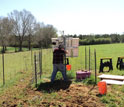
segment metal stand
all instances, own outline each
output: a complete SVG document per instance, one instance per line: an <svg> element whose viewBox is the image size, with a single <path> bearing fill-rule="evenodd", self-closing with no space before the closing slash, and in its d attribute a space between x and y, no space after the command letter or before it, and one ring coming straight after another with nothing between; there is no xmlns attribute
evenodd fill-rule
<svg viewBox="0 0 124 107"><path fill-rule="evenodd" d="M100 71L98 72L103 72L104 67L109 67L108 73L110 70L113 70L112 62L112 58L103 58L101 59L100 60ZM105 62L103 62L103 60L108 60Z"/></svg>
<svg viewBox="0 0 124 107"><path fill-rule="evenodd" d="M116 68L121 70L124 69L124 62L123 61L124 57L118 57Z"/></svg>

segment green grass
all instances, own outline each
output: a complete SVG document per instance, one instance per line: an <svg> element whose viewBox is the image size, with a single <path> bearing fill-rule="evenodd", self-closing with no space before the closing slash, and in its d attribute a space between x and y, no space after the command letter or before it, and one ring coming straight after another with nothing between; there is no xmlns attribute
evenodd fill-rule
<svg viewBox="0 0 124 107"><path fill-rule="evenodd" d="M16 52L19 52L19 48L17 46L15 50L15 47L7 47L6 53L14 53L16 49ZM29 49L24 47L22 47L22 52L29 51ZM32 48L33 51L38 50L40 49L38 48ZM0 54L2 50L2 47L0 47Z"/></svg>
<svg viewBox="0 0 124 107"><path fill-rule="evenodd" d="M6 53L15 52L15 47L7 47ZM28 48L24 48L23 46L22 51L28 51ZM19 49L17 46L16 49L17 53ZM0 47L0 52L1 54L2 47Z"/></svg>
<svg viewBox="0 0 124 107"><path fill-rule="evenodd" d="M91 52L91 58L90 69L92 70L92 74L94 74L94 67L95 69L94 61L95 63L94 56L94 49L96 49L97 65L97 73L99 73L100 59L101 58L108 57L112 57L113 69L113 70L109 72L105 72L103 73L109 74L120 75L124 75L124 70L120 71L121 70L116 69L116 65L118 56L124 56L124 48L123 50L124 44L108 44L106 45L92 45L90 46ZM70 77L75 79L76 75L76 71L80 69L86 70L85 69L85 46L80 46L79 49L79 56L77 57L69 57L69 61L72 66L72 70L71 71L67 71L68 76L70 76ZM45 77L45 76L49 78L50 78L52 71L53 67L52 62L52 50L50 49L44 49L42 55L43 60L42 58L43 66L42 65L43 70L43 77ZM86 46L87 50L87 70L89 70L89 57L88 59L89 55L89 46ZM57 75L57 79L62 78L61 73L58 73Z"/></svg>
<svg viewBox="0 0 124 107"><path fill-rule="evenodd" d="M25 78L26 76L31 74L34 66L32 65L34 62L34 56L33 58L34 53L38 52L37 53L39 52L37 51L33 51L32 54L32 58L31 55L31 51L25 51L25 52L9 53L5 53L4 56L4 69L5 85L3 85L3 69L2 54L0 54L0 92L1 92L7 88L11 86L21 79Z"/></svg>
<svg viewBox="0 0 124 107"><path fill-rule="evenodd" d="M31 60L33 64L34 59L32 56L32 60L31 58L31 51L21 52L10 54L5 54L5 75L6 85L8 86L14 84L14 83L25 75L20 71L24 71L28 76L28 73L26 73L32 71ZM97 74L99 74L100 58L108 57L112 57L113 67L113 71L107 72L103 72L107 74L120 75L124 75L124 70L120 71L121 70L116 69L116 65L118 56L124 56L124 44L120 43L122 44L116 44L98 45L92 45L90 46L91 52L91 64L90 64L92 72L91 78L89 78L85 79L82 83L89 84L94 84L94 67L95 69L94 62L94 49L96 49L97 63ZM38 80L38 84L40 84L40 82L45 82L50 79L52 72L53 68L52 61L52 49L43 49L42 52L42 75L41 80L39 77ZM80 46L79 49L79 56L77 57L69 57L69 61L72 66L72 70L71 71L67 71L67 74L68 78L73 80L74 82L76 79L76 71L80 69L85 69L85 46ZM109 106L115 106L119 103L118 102L122 105L124 104L123 99L124 101L123 97L122 97L117 94L113 92L112 92L104 96L103 96L100 98L102 102L108 105ZM2 64L2 56L0 53L0 82L1 90L3 89L2 86ZM118 90L119 93L124 94L124 87L114 86L113 85L113 90ZM86 46L87 50L87 70L89 70L89 66L88 62L89 60L88 55L89 57L88 49L89 51L89 46ZM57 73L56 79L61 79L62 77L61 73ZM36 52L38 58L38 51L33 52L33 56ZM39 72L38 63L37 64L37 72ZM11 50L11 48L7 50L10 51L14 49L12 48ZM113 102L116 102L116 104L113 104ZM119 97L120 99L120 100L118 99ZM34 65L33 67L34 69ZM33 68L33 72L34 70ZM99 79L98 80L99 82Z"/></svg>
<svg viewBox="0 0 124 107"><path fill-rule="evenodd" d="M91 66L92 73L91 77L86 79L82 81L82 83L87 85L91 85L95 83L95 78L94 73L95 75L94 68L95 68L94 63L94 49L96 49L97 65L97 74L99 75L103 73L99 73L100 59L106 57L112 57L113 69L112 71L108 72L103 72L106 74L120 75L124 75L124 70L121 71L116 68L117 58L120 56L124 56L124 44L122 43L120 44L114 44L96 45L92 45L90 46L91 52L91 62L90 66ZM122 86L113 86L112 89L112 91L101 97L100 98L101 102L106 104L107 107L118 107L116 106L120 105L120 107L123 107L124 103L122 95L123 97L124 93L124 87ZM79 56L77 57L73 57L69 58L69 61L72 66L72 70L71 71L67 71L67 76L74 81L76 80L76 71L80 69L85 69L85 46L80 46L79 49ZM52 71L52 50L48 49L50 50L43 50L43 72L42 79L44 80L46 78L50 80L51 75ZM87 70L89 70L89 66L88 62L89 58L88 59L89 53L88 54L89 46L86 46L87 50ZM61 73L59 72L58 71L56 78L57 79L61 79L62 77ZM97 77L97 82L101 81L98 78ZM118 93L115 92L119 91L118 92ZM75 83L77 83L76 81Z"/></svg>
<svg viewBox="0 0 124 107"><path fill-rule="evenodd" d="M97 61L97 72L99 71L100 59L100 58L107 57L112 57L113 65L113 71L107 72L104 73L108 74L113 74L120 75L124 75L123 69L122 71L116 69L117 57L119 56L123 56L124 51L123 46L124 48L124 44L108 44L106 45L92 45L90 46L91 52L91 64L90 64L92 71L93 76L94 74L94 49L96 49ZM5 54L5 80L8 81L12 80L18 74L22 71L26 71L31 70L31 52L29 51L25 51L27 52L21 52L10 54ZM69 57L69 61L72 66L72 70L71 71L67 71L68 78L73 79L73 81L76 77L76 71L79 69L85 69L85 46L80 46L79 49L79 56L77 57ZM42 78L46 78L50 79L53 68L52 61L52 49L43 49L42 56L42 71L43 73ZM0 86L2 83L2 63L2 57L0 54L0 72ZM86 46L87 50L87 69L89 69L88 67L89 65L88 66L89 57L88 59L89 53L89 46ZM62 78L61 72L57 74L57 79ZM8 50L12 50L15 48L8 48ZM35 58L32 58L32 62L33 60ZM34 50L33 53L35 53ZM94 79L93 77L92 79ZM37 55L38 57L38 54Z"/></svg>
<svg viewBox="0 0 124 107"><path fill-rule="evenodd" d="M107 45L94 45L93 44L92 49L95 48L97 53L97 63L99 66L100 60L100 58L107 57L112 57L113 62L113 66L114 70L118 70L116 69L117 57L120 56L124 56L124 51L123 47L124 49L124 44L111 44ZM97 68L99 67L98 65Z"/></svg>

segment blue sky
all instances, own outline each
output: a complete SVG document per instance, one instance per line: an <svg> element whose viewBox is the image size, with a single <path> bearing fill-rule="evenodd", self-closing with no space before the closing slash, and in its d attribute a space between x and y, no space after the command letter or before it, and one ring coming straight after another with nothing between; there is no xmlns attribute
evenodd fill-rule
<svg viewBox="0 0 124 107"><path fill-rule="evenodd" d="M29 11L36 17L37 21L43 22L46 24L51 24L58 29L58 34L59 32L64 30L65 32L65 34L100 34L109 33L107 34L116 33L123 33L124 31L124 0L0 0L0 16L8 16L6 15L16 9L20 11L20 10L25 9Z"/></svg>

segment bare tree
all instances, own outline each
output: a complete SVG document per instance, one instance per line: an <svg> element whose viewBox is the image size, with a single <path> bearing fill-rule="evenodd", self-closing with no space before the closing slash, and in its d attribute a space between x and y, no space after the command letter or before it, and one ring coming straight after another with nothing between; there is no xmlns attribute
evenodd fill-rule
<svg viewBox="0 0 124 107"><path fill-rule="evenodd" d="M33 37L35 33L36 21L33 15L31 13L29 16L27 28L28 38L28 47L30 51L31 49L31 44L33 41Z"/></svg>
<svg viewBox="0 0 124 107"><path fill-rule="evenodd" d="M39 48L41 48L43 43L42 40L43 42L43 35L44 37L43 32L43 27L45 26L44 23L37 23L35 27L35 32L36 30L35 35L36 38L35 39L35 44L39 45Z"/></svg>
<svg viewBox="0 0 124 107"><path fill-rule="evenodd" d="M8 13L8 17L12 20L13 20L13 26L14 26L13 30L13 34L18 38L19 42L19 51L22 51L22 44L24 40L25 35L26 36L29 36L31 34L32 30L32 25L35 21L34 22L35 19L33 15L31 14L32 13L26 10L20 11L15 10L9 14Z"/></svg>
<svg viewBox="0 0 124 107"><path fill-rule="evenodd" d="M10 20L6 17L2 17L4 18L0 18L0 40L2 47L3 47L2 52L5 52L7 44L8 46L9 44L9 40L11 33L13 27Z"/></svg>

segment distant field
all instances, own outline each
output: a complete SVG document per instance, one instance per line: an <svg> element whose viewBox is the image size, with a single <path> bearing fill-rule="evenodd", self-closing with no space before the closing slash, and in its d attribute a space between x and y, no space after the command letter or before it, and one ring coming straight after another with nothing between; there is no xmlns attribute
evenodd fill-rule
<svg viewBox="0 0 124 107"><path fill-rule="evenodd" d="M109 44L107 45L94 45L90 47L93 49L95 48L96 49L97 57L97 68L99 71L100 59L100 58L109 57L111 57L113 62L113 71L109 73L117 73L122 74L120 73L124 74L123 71L120 71L116 69L117 58L120 56L124 56L124 44Z"/></svg>
<svg viewBox="0 0 124 107"><path fill-rule="evenodd" d="M6 53L11 52L15 52L15 47L7 47ZM23 51L28 51L28 48L22 48ZM16 51L18 51L20 49L16 47ZM0 47L0 52L2 49L2 47Z"/></svg>
<svg viewBox="0 0 124 107"><path fill-rule="evenodd" d="M100 58L112 57L110 58L112 58L113 66L113 72L118 71L120 71L116 69L116 65L118 56L124 56L124 44L108 44L104 45L96 45L86 46L87 50L87 68L88 70L88 65L89 57L88 59L89 55L89 46L91 50L90 49L91 53L91 68L95 69L94 68L94 49L96 49L97 65L97 70L99 70L100 62ZM71 64L72 62L72 67L74 67L76 69L80 68L85 69L85 46L80 46L79 49L79 57L75 58L70 58L71 63L70 61Z"/></svg>

